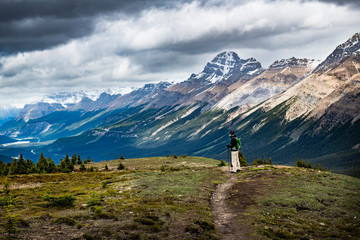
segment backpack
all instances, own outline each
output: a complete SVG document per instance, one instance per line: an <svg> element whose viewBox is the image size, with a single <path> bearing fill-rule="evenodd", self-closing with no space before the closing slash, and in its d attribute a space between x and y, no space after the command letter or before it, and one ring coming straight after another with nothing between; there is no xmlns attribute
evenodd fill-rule
<svg viewBox="0 0 360 240"><path fill-rule="evenodd" d="M241 149L241 142L239 138L235 138L237 143L236 145L236 149L239 150Z"/></svg>

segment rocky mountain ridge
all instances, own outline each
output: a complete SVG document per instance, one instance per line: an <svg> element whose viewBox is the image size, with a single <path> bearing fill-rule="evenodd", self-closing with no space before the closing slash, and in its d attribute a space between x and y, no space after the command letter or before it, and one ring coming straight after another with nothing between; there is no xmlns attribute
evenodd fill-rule
<svg viewBox="0 0 360 240"><path fill-rule="evenodd" d="M341 48L336 48L332 54L316 68L317 60L290 58L276 61L267 69L261 68L261 64L252 59L243 60L232 52L222 52L205 66L204 70L198 74L193 74L183 82L172 85L168 83L151 84L127 94L109 100L102 102L103 107L91 110L80 107L55 112L19 125L15 123L9 124L14 128L1 127L0 132L8 134L16 133L23 137L29 137L37 134L44 140L59 139L42 150L52 155L74 152L93 156L99 159L110 159L120 152L130 157L152 156L166 154L183 153L201 156L208 156L220 159L226 158L227 131L232 128L241 134L244 145L243 153L251 159L259 155L270 156L278 163L287 164L299 157L327 163L330 169L349 166L360 166L359 162L355 160L360 154L358 147L360 139L359 135L360 117L358 107L360 62L356 39L340 45L345 50L341 60L330 57ZM89 106L94 102L86 98L82 104ZM325 71L316 70L326 66L333 66ZM340 164L333 159L344 159Z"/></svg>
<svg viewBox="0 0 360 240"><path fill-rule="evenodd" d="M314 71L314 73L322 73L338 65L340 62L354 54L359 54L360 44L360 33L356 33L345 42L336 47L336 48Z"/></svg>

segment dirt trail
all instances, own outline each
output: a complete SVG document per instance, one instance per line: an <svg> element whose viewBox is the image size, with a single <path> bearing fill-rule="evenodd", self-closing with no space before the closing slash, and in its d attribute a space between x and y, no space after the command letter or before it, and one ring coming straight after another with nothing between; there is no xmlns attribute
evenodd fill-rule
<svg viewBox="0 0 360 240"><path fill-rule="evenodd" d="M224 184L219 184L216 189L213 193L211 200L214 215L215 225L220 232L224 240L236 240L247 239L245 233L244 229L239 228L238 219L238 213L234 211L228 205L226 200L229 198L229 191L235 184L237 180L237 177L235 173L231 173L227 172L227 180Z"/></svg>

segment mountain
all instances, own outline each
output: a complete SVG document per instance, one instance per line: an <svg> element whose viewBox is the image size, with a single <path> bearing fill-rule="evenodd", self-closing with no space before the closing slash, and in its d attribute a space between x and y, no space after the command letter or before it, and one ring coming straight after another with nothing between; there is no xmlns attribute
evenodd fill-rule
<svg viewBox="0 0 360 240"><path fill-rule="evenodd" d="M256 76L263 71L260 63L253 58L246 59L242 59L234 52L229 51L227 52L223 52L217 55L212 61L207 63L203 71L198 74L193 74L185 81L174 85L165 90L169 92L177 92L183 95L176 103L181 104L190 105L199 102L205 102L213 106L218 101L231 92L230 86L235 82L244 83Z"/></svg>
<svg viewBox="0 0 360 240"><path fill-rule="evenodd" d="M31 119L35 119L49 114L53 112L64 108L61 104L57 103L56 103L37 102L39 103L31 104L26 104L23 109L19 112L16 118L17 120L22 119L26 122L30 120Z"/></svg>
<svg viewBox="0 0 360 240"><path fill-rule="evenodd" d="M341 60L332 57L337 55L339 49L349 45L359 35L357 34L344 43L340 45L312 73L282 93L274 96L266 101L243 114L240 119L235 116L234 121L240 122L237 130L246 135L245 140L251 145L247 155L253 156L261 151L265 155L277 158L281 163L286 163L291 159L299 157L313 160L316 164L320 163L333 169L355 175L360 175L359 151L360 135L359 96L360 80L360 60L358 52L360 45L355 48L347 49ZM324 66L332 66L327 68Z"/></svg>
<svg viewBox="0 0 360 240"><path fill-rule="evenodd" d="M118 96L122 96L120 95L111 95L107 93L103 92L105 93L101 93L99 97L94 101L89 98L84 96L81 100L81 101L74 105L67 108L67 110L71 111L78 110L92 111L105 108L108 104L115 100Z"/></svg>
<svg viewBox="0 0 360 240"><path fill-rule="evenodd" d="M280 93L287 89L299 80L309 74L319 62L318 60L298 59L293 57L288 59L277 60L267 69L257 76L245 83L240 85L236 82L233 86L229 87L235 90L233 91L218 102L214 107L225 109L229 109L235 107L241 107L239 114L240 113L270 98L271 97Z"/></svg>
<svg viewBox="0 0 360 240"><path fill-rule="evenodd" d="M54 93L44 96L40 102L44 102L52 104L53 103L57 103L62 105L65 107L69 107L74 105L78 103L84 98L88 98L92 100L92 101L96 101L100 96L100 95L105 93L106 94L114 96L117 96L131 92L131 88L112 88L114 89L100 90L84 90L72 92L62 92Z"/></svg>
<svg viewBox="0 0 360 240"><path fill-rule="evenodd" d="M164 97L165 96L160 97L160 101L158 95L164 95L164 90L170 86L171 86L171 84L167 82L159 82L161 83L153 84L147 84L142 88L137 89L127 94L118 97L113 101L108 104L109 109L118 109L130 106L137 106L141 105L150 104L153 106L157 104L155 103L155 98L158 97L156 101L161 103L162 97ZM169 101L167 101L163 104L169 104ZM167 97L170 98L170 96Z"/></svg>
<svg viewBox="0 0 360 240"><path fill-rule="evenodd" d="M20 110L19 108L11 107L0 107L0 126L4 123L16 117Z"/></svg>
<svg viewBox="0 0 360 240"><path fill-rule="evenodd" d="M147 85L122 96L102 95L97 101L85 98L77 104L26 122L22 120L21 124L16 127L11 126L11 121L0 127L0 133L8 136L29 137L39 137L41 141L52 140L50 145L39 147L31 146L31 150L42 151L47 155L58 157L73 152L100 160L113 159L121 154L127 157L139 157L184 154L226 159L227 155L226 149L229 129L235 130L243 142L243 153L249 161L261 157L271 157L275 163L288 164L293 165L298 157L343 173L360 176L360 118L359 101L360 65L358 33L339 46L321 64L318 60L293 58L278 60L265 69L254 58L242 59L234 52L224 52L219 54L205 66L202 72L190 75L185 81L174 84L163 82Z"/></svg>
<svg viewBox="0 0 360 240"><path fill-rule="evenodd" d="M127 95L122 96L114 101L120 103L124 105L110 105L114 108L126 107L116 123L116 114L111 118L113 123L100 128L93 129L85 132L78 136L66 139L61 139L50 145L48 151L54 153L61 151L73 151L82 152L105 159L117 152L127 152L129 157L164 154L181 151L193 152L197 155L205 155L215 151L220 146L212 145L212 139L217 139L223 143L227 141L223 134L224 128L228 128L227 123L228 116L231 112L216 108L209 108L209 102L195 97L192 93L191 88L195 91L221 86L223 91L235 91L234 84L243 85L249 83L258 84L262 81L271 83L271 88L278 87L284 89L284 81L288 87L313 69L312 65L314 61L303 59L290 59L283 67L273 65L267 70L262 69L260 64L255 64L252 68L242 66L253 65L254 59L242 60L233 52L232 57L238 61L223 61L221 56L228 56L227 52L220 54L210 63L205 66L204 71L196 75L192 74L187 81L167 87L161 87L154 85L146 85L143 89L139 89ZM210 81L214 75L215 63L219 61L223 64L217 65L224 69L223 63L230 62L232 66L238 66L227 72L226 77L217 81ZM166 95L166 104L149 107L146 104L159 102ZM234 71L239 81L228 79L236 79L228 73ZM177 100L173 101L169 93L176 94ZM103 146L109 149L105 151L98 151ZM245 70L238 76L240 68ZM212 66L212 74L208 70ZM81 147L76 143L81 141ZM188 102L181 101L188 98ZM202 149L205 144L207 150ZM94 149L90 153L87 149ZM120 117L127 114L126 118Z"/></svg>
<svg viewBox="0 0 360 240"><path fill-rule="evenodd" d="M356 33L350 38L345 42L336 47L336 49L314 70L315 73L322 73L327 71L335 67L341 63L344 59L348 59L351 55L356 55L360 54L360 33Z"/></svg>

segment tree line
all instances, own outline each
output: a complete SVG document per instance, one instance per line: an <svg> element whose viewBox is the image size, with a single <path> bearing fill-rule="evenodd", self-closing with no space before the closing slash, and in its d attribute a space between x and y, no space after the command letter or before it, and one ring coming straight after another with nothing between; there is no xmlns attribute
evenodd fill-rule
<svg viewBox="0 0 360 240"><path fill-rule="evenodd" d="M81 160L81 156L74 153L71 158L66 154L65 158L60 160L60 164L56 165L54 161L52 160L50 156L47 159L44 155L42 151L38 161L36 164L30 159L28 157L26 161L21 153L18 159L14 158L12 163L4 163L1 159L0 164L0 175L14 175L19 174L42 173L54 173L59 172L68 173L73 171L76 165L80 165L80 170L86 170L85 164L94 161L89 157L83 161Z"/></svg>
<svg viewBox="0 0 360 240"><path fill-rule="evenodd" d="M300 160L300 158L297 158L296 167L306 168L318 170L323 171L329 171L328 168L323 168L319 162L318 166L315 165L310 162L311 161L305 162L304 160Z"/></svg>

